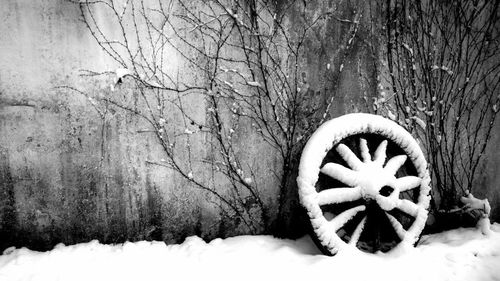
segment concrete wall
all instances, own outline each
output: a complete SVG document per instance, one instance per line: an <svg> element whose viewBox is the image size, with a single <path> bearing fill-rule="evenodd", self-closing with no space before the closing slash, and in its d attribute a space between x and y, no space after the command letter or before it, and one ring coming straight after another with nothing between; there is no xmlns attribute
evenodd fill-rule
<svg viewBox="0 0 500 281"><path fill-rule="evenodd" d="M155 139L138 131L148 128L147 124L129 113L109 106L103 118L83 95L56 87L67 85L96 94L117 94L133 98L135 94L126 82L114 93L109 91L110 79L89 79L78 76L80 69L103 71L115 69L116 65L104 54L79 20L78 7L64 0L52 1L6 0L0 2L1 35L0 46L0 250L11 245L47 249L60 242L68 244L97 239L103 242L120 242L125 240L156 239L171 242L182 240L185 236L196 234L208 238L245 233L231 219L224 216L209 195L193 187L169 169L148 165L146 160L156 160L161 151ZM378 43L371 33L371 14L368 6L362 1L318 1L308 6L308 12L312 16L323 9L338 5L346 18L352 17L354 9L365 11L357 34L361 39L341 53L350 24L340 24L335 20L321 24L313 34L327 39L322 45L313 37L307 41L304 62L309 68L302 74L308 85L308 93L316 102L323 103L333 94L336 98L331 112L336 116L349 112L369 110L371 97L377 95ZM268 205L276 204L278 192L272 171L277 166L276 157L267 150L262 151L262 141L249 131L240 138L245 141L246 153L253 156L252 165L259 168L262 191ZM487 195L495 206L493 210L495 218L500 218L500 192L497 187L500 182L500 155L494 144L500 142L500 134L495 133L480 183L482 195ZM208 153L205 147L208 139L193 139L193 149L201 153ZM193 110L200 110L198 117L204 118L204 104L193 100ZM292 14L288 23L292 29L302 23ZM292 190L289 195L296 207L296 194ZM109 30L113 29L104 16L102 21ZM338 75L335 71L342 64L343 71Z"/></svg>
<svg viewBox="0 0 500 281"><path fill-rule="evenodd" d="M3 20L0 33L4 35L0 50L0 249L12 245L46 249L60 242L70 244L93 239L111 243L129 240L151 239L175 242L195 234L207 238L240 234L245 231L240 225L225 217L214 198L193 186L169 169L148 164L147 161L159 162L163 152L157 141L151 134L151 126L133 114L109 105L101 105L98 111L85 96L60 86L71 86L93 96L113 95L128 105L142 107L129 79L112 91L113 77L81 77L82 70L112 71L118 67L99 47L81 21L78 6L67 1L38 2L27 1L1 1L0 16ZM253 136L246 137L242 134L248 155L253 155L253 164L260 175L265 199L275 200L277 192L270 167L275 166L275 156L262 149L262 141ZM200 156L210 154L206 140L203 136L192 136L190 148L193 154ZM188 111L201 120L205 119L205 103L187 99ZM112 34L118 31L104 12L96 11L103 28ZM195 173L205 176L208 172L194 166ZM168 53L171 65L176 59L177 53ZM171 118L179 120L181 116L173 114ZM259 153L270 156L263 159Z"/></svg>
<svg viewBox="0 0 500 281"><path fill-rule="evenodd" d="M0 16L3 22L0 29L3 39L0 43L0 195L1 246L26 245L38 248L48 248L59 242L72 243L94 239L114 243L128 239L163 239L167 241L176 241L190 234L216 235L218 230L213 221L219 219L216 208L207 203L206 195L193 188L185 188L185 184L169 170L146 166L146 159L154 159L161 152L154 139L137 133L148 126L126 112L110 109L104 117L100 116L83 95L56 87L68 85L86 91L110 94L109 79L85 79L78 75L82 69L103 71L117 68L95 42L79 19L79 8L67 0L46 2L30 1L1 1ZM127 95L127 86L118 94Z"/></svg>

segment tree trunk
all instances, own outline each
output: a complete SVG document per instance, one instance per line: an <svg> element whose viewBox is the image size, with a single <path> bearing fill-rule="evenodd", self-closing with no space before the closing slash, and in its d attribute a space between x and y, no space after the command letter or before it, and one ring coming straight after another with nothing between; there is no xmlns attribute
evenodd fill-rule
<svg viewBox="0 0 500 281"><path fill-rule="evenodd" d="M305 209L300 205L298 193L298 188L296 180L298 173L298 168L300 161L300 154L301 150L293 153L288 162L284 164L284 171L281 183L279 202L279 206L277 218L272 229L274 235L281 238L297 238L306 234L309 229L309 221Z"/></svg>

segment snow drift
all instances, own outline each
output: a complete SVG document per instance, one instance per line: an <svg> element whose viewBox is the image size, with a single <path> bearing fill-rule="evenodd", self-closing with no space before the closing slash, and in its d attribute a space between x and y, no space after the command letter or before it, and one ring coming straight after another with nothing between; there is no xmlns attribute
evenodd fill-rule
<svg viewBox="0 0 500 281"><path fill-rule="evenodd" d="M70 246L59 245L49 252L38 252L25 249L7 249L0 257L0 281L25 280L215 280L323 280L327 279L342 280L468 280L500 280L500 224L493 224L491 234L486 236L477 229L469 228L458 229L433 235L423 236L416 248L408 248L396 255L378 254L368 254L358 251L343 251L333 257L321 255L308 236L297 240L284 240L266 236L244 236L225 239L216 239L208 243L197 237L188 237L183 244L167 245L162 242L141 242L112 245L104 245L96 241Z"/></svg>

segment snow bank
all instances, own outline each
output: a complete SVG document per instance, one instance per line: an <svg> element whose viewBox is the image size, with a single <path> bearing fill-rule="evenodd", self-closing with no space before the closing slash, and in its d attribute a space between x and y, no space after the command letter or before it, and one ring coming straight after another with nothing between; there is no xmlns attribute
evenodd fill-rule
<svg viewBox="0 0 500 281"><path fill-rule="evenodd" d="M267 236L246 236L224 239L217 239L207 243L197 237L190 237L182 244L168 246L161 242L140 242L115 245L102 245L96 241L72 246L57 245L52 251L42 252L31 251L27 249L8 249L0 258L0 281L29 280L199 280L323 280L327 279L344 280L468 280L500 280L500 225L494 223L491 236L483 236L478 229L459 229L429 236L423 236L419 245L415 248L409 248L397 255L378 254L372 255L357 251L343 251L332 257L322 256L308 237L297 240L283 240Z"/></svg>

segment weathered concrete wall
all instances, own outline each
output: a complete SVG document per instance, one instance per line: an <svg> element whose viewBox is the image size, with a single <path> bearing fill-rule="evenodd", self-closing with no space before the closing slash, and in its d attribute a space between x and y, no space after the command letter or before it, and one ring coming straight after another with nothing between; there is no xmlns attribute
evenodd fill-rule
<svg viewBox="0 0 500 281"><path fill-rule="evenodd" d="M102 52L79 19L79 12L76 5L63 0L51 2L15 1L2 1L0 11L3 22L0 31L4 39L0 44L0 136L1 238L1 247L12 245L27 245L39 248L50 247L59 242L72 243L94 239L115 243L127 239L161 239L175 241L191 234L217 235L218 228L213 226L218 217L216 208L207 203L206 195L195 189L184 188L185 183L168 170L146 165L146 159L153 159L160 153L153 139L136 132L148 126L125 112L109 109L104 118L97 113L85 97L56 87L68 85L87 91L99 91L109 94L110 81L85 79L78 76L80 69L103 71L116 68L108 57Z"/></svg>
<svg viewBox="0 0 500 281"><path fill-rule="evenodd" d="M148 124L129 113L109 107L103 118L83 95L56 87L68 85L101 95L112 94L109 89L110 80L102 79L89 79L78 76L80 70L108 71L117 68L107 55L103 53L80 21L78 7L64 0L53 1L7 0L0 2L1 33L0 48L0 250L8 246L28 246L40 249L49 248L60 242L68 244L97 238L103 242L118 242L126 240L155 239L173 242L194 234L209 238L242 233L241 229L221 214L212 197L193 187L169 169L147 164L146 160L157 160L162 151L153 137L137 132L148 128ZM311 37L306 43L305 63L309 68L302 75L308 85L307 92L315 103L325 103L333 93L335 100L331 109L334 116L356 111L367 111L372 97L377 94L377 42L371 34L371 17L376 16L363 1L318 1L309 5L307 11L313 16L322 10L337 5L345 18L353 18L355 11L364 13L355 35L360 38L346 49L353 25L333 19L320 24L314 32L317 36L329 39L323 44ZM252 165L260 169L261 190L269 204L277 203L277 191L272 170L278 165L270 150L262 150L262 141L249 131L240 135L248 155L254 155ZM481 191L491 199L495 218L500 218L499 170L500 155L494 144L500 142L500 134L496 133L492 140L486 165L480 181ZM201 154L206 153L207 139L200 138L192 141L193 149ZM125 82L117 93L134 100L134 94ZM290 213L297 212L296 194L290 188ZM297 16L291 15L289 24L292 29L302 24ZM204 119L203 103L194 100L192 104L202 108L198 118ZM114 30L111 23L104 28ZM106 25L106 16L100 19Z"/></svg>
<svg viewBox="0 0 500 281"><path fill-rule="evenodd" d="M0 249L13 245L44 249L61 242L68 244L95 239L105 242L118 242L127 240L153 239L174 242L194 234L209 238L245 233L245 229L221 212L218 201L205 192L196 188L170 169L148 164L147 161L159 162L163 152L151 132L150 125L133 114L109 105L97 111L85 96L58 86L71 86L95 96L119 95L126 104L139 107L137 93L133 91L133 85L128 81L114 91L109 90L113 78L88 78L79 76L82 70L113 71L117 66L99 47L81 21L78 6L65 0L44 3L27 1L1 1L0 14L3 21L0 31L4 38L0 45ZM276 165L276 156L263 146L263 141L250 131L241 130L237 138L244 149L240 152L250 157L250 163L259 176L260 190L269 206L276 206L277 191L273 169ZM192 135L190 147L193 154L202 158L210 155L210 139ZM203 120L205 116L205 104L199 100L187 100L188 110L195 118ZM101 27L113 34L118 31L106 15L97 11ZM195 175L208 176L208 172L194 166ZM172 66L179 54L169 53L169 62ZM179 115L173 114L172 119L181 119Z"/></svg>
<svg viewBox="0 0 500 281"><path fill-rule="evenodd" d="M481 166L478 170L479 176L477 177L473 187L473 194L479 198L488 198L492 208L490 218L493 221L500 222L500 151L497 146L500 142L500 123L498 119L493 130L493 134L486 152L485 151L484 160Z"/></svg>

